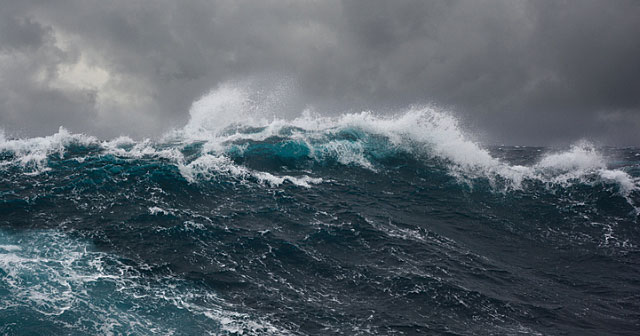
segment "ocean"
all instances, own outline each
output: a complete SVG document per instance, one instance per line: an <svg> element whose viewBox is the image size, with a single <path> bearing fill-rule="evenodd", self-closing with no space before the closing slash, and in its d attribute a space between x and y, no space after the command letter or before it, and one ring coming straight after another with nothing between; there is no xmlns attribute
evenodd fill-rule
<svg viewBox="0 0 640 336"><path fill-rule="evenodd" d="M366 112L327 117L308 112L296 118L256 117L241 92L226 88L194 104L188 123L154 140L134 140L125 136L107 140L61 129L51 136L31 138L0 137L0 334L20 335L482 335L637 335L640 330L640 148L601 147L583 140L565 148L484 146L469 137L450 114L425 106L383 115Z"/></svg>

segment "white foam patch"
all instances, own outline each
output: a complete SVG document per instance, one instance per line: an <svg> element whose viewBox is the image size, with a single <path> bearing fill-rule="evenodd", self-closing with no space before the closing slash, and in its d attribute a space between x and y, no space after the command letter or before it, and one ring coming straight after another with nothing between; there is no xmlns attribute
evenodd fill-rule
<svg viewBox="0 0 640 336"><path fill-rule="evenodd" d="M283 176L278 176L265 172L255 171L239 165L234 164L228 157L220 155L218 156L209 154L205 154L188 164L178 164L181 175L190 182L194 182L200 179L210 179L218 177L222 175L235 178L244 181L250 178L255 178L258 182L268 184L272 186L279 186L286 181L298 186L310 188L312 184L322 183L322 178L314 178L307 176L296 177L287 175Z"/></svg>
<svg viewBox="0 0 640 336"><path fill-rule="evenodd" d="M615 170L601 169L597 171L601 177L605 180L611 181L617 183L620 187L623 194L627 195L631 192L638 189L638 185L640 184L639 180L633 178L626 173L620 170Z"/></svg>
<svg viewBox="0 0 640 336"><path fill-rule="evenodd" d="M162 208L155 206L148 208L150 214L152 215L156 215L160 214L165 215L173 215L173 212L169 210L166 210Z"/></svg>
<svg viewBox="0 0 640 336"><path fill-rule="evenodd" d="M210 291L192 287L181 279L169 276L151 278L143 276L133 267L120 261L116 256L94 250L91 245L73 239L57 231L23 231L19 233L0 232L0 289L9 294L0 301L0 309L28 309L44 316L57 316L51 320L68 330L81 333L113 335L118 334L172 334L180 330L183 323L212 326L208 332L228 334L288 334L286 330L279 329L268 322L234 311L233 306L225 302ZM164 314L171 316L171 320L164 320ZM189 330L187 324L181 328Z"/></svg>
<svg viewBox="0 0 640 336"><path fill-rule="evenodd" d="M335 158L342 164L347 165L356 165L375 171L375 167L366 157L365 148L361 142L357 142L342 140L332 140L315 148L310 145L311 151L310 157L321 161L328 157Z"/></svg>
<svg viewBox="0 0 640 336"><path fill-rule="evenodd" d="M47 163L48 157L52 155L57 155L61 158L64 156L66 147L73 143L87 146L99 143L95 137L88 136L81 134L72 134L62 127L60 127L58 132L50 136L24 139L19 139L7 140L3 134L0 138L0 152L10 152L14 154L15 158L12 162L21 166L31 173L39 173L48 170Z"/></svg>
<svg viewBox="0 0 640 336"><path fill-rule="evenodd" d="M102 146L104 150L104 154L111 154L122 158L137 159L141 159L146 157L161 158L176 162L181 162L184 158L179 149L175 147L167 148L158 148L159 145L148 139L138 142L133 142L129 137L121 137L110 141L103 142Z"/></svg>
<svg viewBox="0 0 640 336"><path fill-rule="evenodd" d="M21 250L20 246L16 245L0 245L0 250L3 250L9 252L19 251Z"/></svg>

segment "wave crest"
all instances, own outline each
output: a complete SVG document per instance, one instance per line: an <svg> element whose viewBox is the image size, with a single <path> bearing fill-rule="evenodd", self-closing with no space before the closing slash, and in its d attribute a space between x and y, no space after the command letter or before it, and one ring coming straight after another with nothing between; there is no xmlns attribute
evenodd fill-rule
<svg viewBox="0 0 640 336"><path fill-rule="evenodd" d="M58 133L48 137L14 140L0 139L0 152L4 153L3 165L13 164L21 166L28 173L47 171L47 160L52 157L63 158L66 150L73 146L94 147L98 150L84 155L110 155L130 159L156 158L164 160L176 166L184 178L190 182L222 175L245 181L250 180L274 186L287 182L304 187L321 182L321 178L306 176L275 175L269 172L252 169L238 163L250 156L262 156L264 160L298 160L320 163L335 162L341 165L358 166L375 172L385 168L381 160L401 154L420 160L434 161L463 183L472 184L475 179L487 179L494 188L504 191L523 189L528 181L563 187L578 183L615 183L624 197L639 189L640 181L621 169L608 169L606 160L591 143L581 142L564 151L548 153L531 165L514 165L491 155L490 151L470 139L460 126L458 120L447 112L431 107L415 107L393 115L377 115L371 112L351 113L330 117L317 115L308 110L296 118L284 119L268 115L273 112L251 93L238 87L224 86L192 104L190 121L182 128L168 133L158 141L135 141L125 136L108 141L100 141L94 137L70 133L61 127Z"/></svg>
<svg viewBox="0 0 640 336"><path fill-rule="evenodd" d="M297 154L321 162L331 159L345 165L356 165L376 171L375 159L400 152L407 153L418 158L436 159L445 164L450 174L468 183L477 178L487 178L494 187L500 186L504 190L521 190L525 181L534 181L546 184L566 186L572 183L593 183L599 181L616 183L624 196L637 189L640 181L621 170L607 168L606 161L593 145L584 141L571 146L568 150L548 153L531 165L513 165L492 156L488 150L470 139L460 126L458 120L447 112L431 107L415 107L391 116L380 116L371 112L351 113L330 117L315 115L307 110L301 116L289 120L265 117L250 94L238 88L224 87L195 102L191 112L191 119L185 128L173 134L182 140L188 142L199 141L204 142L203 152L222 154L230 152L244 154L256 143L284 146L293 143L302 148ZM282 152L270 151L271 155L282 155Z"/></svg>

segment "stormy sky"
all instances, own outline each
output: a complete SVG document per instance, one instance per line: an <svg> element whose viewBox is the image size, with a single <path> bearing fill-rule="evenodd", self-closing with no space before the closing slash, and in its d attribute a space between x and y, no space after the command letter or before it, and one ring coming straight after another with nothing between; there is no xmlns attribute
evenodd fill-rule
<svg viewBox="0 0 640 336"><path fill-rule="evenodd" d="M61 124L72 131L107 137L128 134L136 137L155 136L186 123L192 102L223 83L231 81L253 81L266 88L272 83L287 82L290 88L287 110L311 109L326 114L366 110L392 113L410 105L431 104L450 111L488 143L559 145L582 139L613 145L640 145L640 0L522 1L513 0L425 1L328 0L318 1L191 1L137 0L115 1L68 0L0 0L0 126L8 135L33 136L54 134Z"/></svg>

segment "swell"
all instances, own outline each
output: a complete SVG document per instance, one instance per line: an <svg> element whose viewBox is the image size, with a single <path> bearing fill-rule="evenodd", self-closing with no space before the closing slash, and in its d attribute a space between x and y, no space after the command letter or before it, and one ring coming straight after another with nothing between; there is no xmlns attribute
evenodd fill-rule
<svg viewBox="0 0 640 336"><path fill-rule="evenodd" d="M442 333L533 333L537 331L579 333L638 311L631 294L636 288L634 262L638 252L637 212L633 208L638 200L639 150L624 150L621 156L583 141L563 150L536 148L486 148L468 138L451 115L431 108L414 108L389 117L367 112L325 118L308 113L288 120L260 115L242 90L222 88L194 104L189 124L158 139L137 141L126 136L106 141L61 129L53 136L25 139L0 139L0 217L4 228L55 229L66 233L60 236L36 229L34 239L0 231L3 268L12 270L10 281L41 275L48 294L39 301L27 296L39 289L33 286L7 286L15 306L58 312L75 301L98 319L121 305L144 305L148 297L165 297L148 303L161 309L150 314L115 314L113 332L138 332L153 324L171 331L155 313L182 314L195 333L211 329L209 319L228 331L277 333L272 325L308 334L357 332L387 334L400 330L417 333L437 330ZM252 311L269 318L270 324L250 318ZM632 329L632 322L619 323L617 330ZM130 320L141 326L126 329ZM370 309L378 309L375 320ZM68 284L80 291L66 290Z"/></svg>

